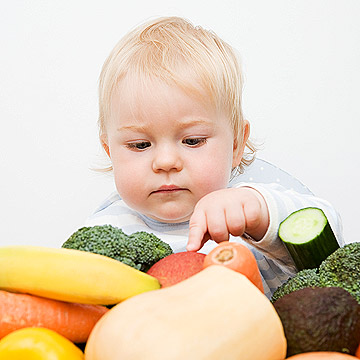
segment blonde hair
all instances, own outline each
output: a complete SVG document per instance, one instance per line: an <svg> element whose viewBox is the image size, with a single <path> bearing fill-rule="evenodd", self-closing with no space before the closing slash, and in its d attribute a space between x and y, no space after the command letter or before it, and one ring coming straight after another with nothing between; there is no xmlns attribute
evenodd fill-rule
<svg viewBox="0 0 360 360"><path fill-rule="evenodd" d="M241 144L245 124L242 109L242 96L243 78L238 58L233 48L214 33L199 26L195 27L187 20L179 17L161 17L137 27L122 38L116 45L104 63L99 80L99 129L100 137L105 134L106 123L111 114L111 105L112 97L119 83L127 75L136 76L141 79L156 78L169 84L181 87L186 91L196 95L206 94L206 99L211 101L214 106L227 111L235 139ZM242 172L245 166L250 164L255 156L256 148L249 139L245 145L244 155L239 166L233 170L233 175L237 172ZM188 76L184 76L184 67L186 72Z"/></svg>

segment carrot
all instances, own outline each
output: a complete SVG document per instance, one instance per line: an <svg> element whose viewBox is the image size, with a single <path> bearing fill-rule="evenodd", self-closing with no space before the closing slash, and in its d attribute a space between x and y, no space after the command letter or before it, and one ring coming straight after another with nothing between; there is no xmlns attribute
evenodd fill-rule
<svg viewBox="0 0 360 360"><path fill-rule="evenodd" d="M360 343L356 351L355 356L356 357L360 358Z"/></svg>
<svg viewBox="0 0 360 360"><path fill-rule="evenodd" d="M205 268L211 265L221 265L243 274L256 286L264 293L264 290L260 273L255 257L252 253L246 246L239 243L224 241L206 255L203 266Z"/></svg>
<svg viewBox="0 0 360 360"><path fill-rule="evenodd" d="M74 303L60 301L32 295L17 293L11 293L0 289L0 339L12 332L19 329L27 327L44 327L57 332L71 341L75 343L82 343L86 342L92 329L96 323L108 310L105 306Z"/></svg>

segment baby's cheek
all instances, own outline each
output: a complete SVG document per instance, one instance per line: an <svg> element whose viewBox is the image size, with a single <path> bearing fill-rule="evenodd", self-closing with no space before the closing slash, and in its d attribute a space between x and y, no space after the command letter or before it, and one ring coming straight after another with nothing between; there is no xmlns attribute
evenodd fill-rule
<svg viewBox="0 0 360 360"><path fill-rule="evenodd" d="M117 190L120 196L124 199L128 197L132 198L132 197L136 198L139 193L139 189L141 186L141 181L135 176L131 176L131 174L130 173L127 177L126 175L122 173L123 174L115 174L115 182Z"/></svg>
<svg viewBox="0 0 360 360"><path fill-rule="evenodd" d="M227 188L230 176L225 169L221 169L217 168L209 167L210 169L205 168L201 171L197 171L197 175L193 177L195 185L198 190L199 194L199 198L207 194L216 190Z"/></svg>

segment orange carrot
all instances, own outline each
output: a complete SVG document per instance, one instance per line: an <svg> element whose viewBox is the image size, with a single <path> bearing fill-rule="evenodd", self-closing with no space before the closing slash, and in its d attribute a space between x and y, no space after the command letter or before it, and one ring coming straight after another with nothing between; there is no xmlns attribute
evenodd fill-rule
<svg viewBox="0 0 360 360"><path fill-rule="evenodd" d="M355 356L356 357L360 358L360 343L356 351Z"/></svg>
<svg viewBox="0 0 360 360"><path fill-rule="evenodd" d="M26 327L44 327L55 331L75 343L82 343L86 342L91 331L96 323L108 310L105 306L74 303L59 301L27 294L13 293L0 290L0 339L11 332Z"/></svg>
<svg viewBox="0 0 360 360"><path fill-rule="evenodd" d="M203 266L204 268L213 265L221 265L243 274L256 286L264 293L264 290L260 273L255 257L252 253L246 246L239 243L224 241L206 255Z"/></svg>

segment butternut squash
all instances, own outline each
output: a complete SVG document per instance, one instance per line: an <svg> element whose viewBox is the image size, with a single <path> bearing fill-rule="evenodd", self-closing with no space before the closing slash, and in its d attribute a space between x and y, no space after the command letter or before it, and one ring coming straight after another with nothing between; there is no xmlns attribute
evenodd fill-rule
<svg viewBox="0 0 360 360"><path fill-rule="evenodd" d="M185 360L283 360L286 355L286 340L281 322L273 306L263 293L242 274L219 265L212 265L189 278L172 286L137 295L116 305L98 321L90 335L85 350L85 360L115 360L120 359L145 360Z"/></svg>

